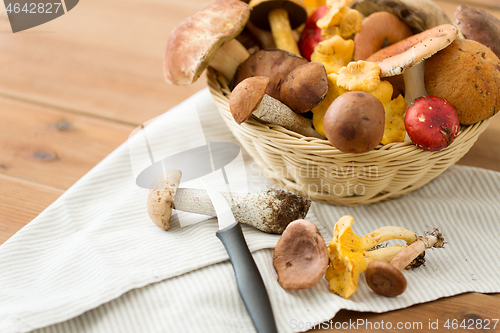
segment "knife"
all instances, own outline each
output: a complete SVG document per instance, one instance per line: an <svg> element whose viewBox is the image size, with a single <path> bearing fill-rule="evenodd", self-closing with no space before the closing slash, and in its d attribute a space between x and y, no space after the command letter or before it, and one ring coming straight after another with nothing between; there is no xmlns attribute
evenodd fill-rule
<svg viewBox="0 0 500 333"><path fill-rule="evenodd" d="M202 180L201 181L211 200L217 214L219 229L215 234L223 244L228 254L234 270L240 295L245 305L255 327L258 333L277 333L277 329L270 301L264 284L261 276L245 240L240 223L236 221L228 203L221 193Z"/></svg>

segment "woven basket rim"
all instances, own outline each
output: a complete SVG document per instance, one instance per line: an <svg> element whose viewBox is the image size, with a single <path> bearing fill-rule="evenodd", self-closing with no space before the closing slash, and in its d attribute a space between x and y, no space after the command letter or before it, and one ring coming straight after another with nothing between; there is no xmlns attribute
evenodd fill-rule
<svg viewBox="0 0 500 333"><path fill-rule="evenodd" d="M472 125L461 125L459 132L451 145L437 152L429 152L417 147L412 141L396 142L384 145L380 144L372 150L364 153L346 153L342 152L333 146L326 138L322 139L307 137L292 131L286 129L279 125L267 124L260 122L256 117L252 116L245 122L239 125L243 131L256 131L270 139L277 140L293 140L297 148L303 145L308 147L308 152L311 153L311 147L316 147L324 155L328 154L329 157L341 156L345 158L352 158L354 160L362 160L366 159L370 160L375 157L394 155L398 154L400 156L419 154L427 154L442 155L453 149L470 135L475 135L477 131L482 132L489 124L493 117L488 118ZM208 84L211 94L215 97L217 93L222 93L228 103L229 101L230 91L227 84L224 84L223 80L218 80L217 74L213 69L209 68L207 75ZM222 114L226 111L220 110Z"/></svg>

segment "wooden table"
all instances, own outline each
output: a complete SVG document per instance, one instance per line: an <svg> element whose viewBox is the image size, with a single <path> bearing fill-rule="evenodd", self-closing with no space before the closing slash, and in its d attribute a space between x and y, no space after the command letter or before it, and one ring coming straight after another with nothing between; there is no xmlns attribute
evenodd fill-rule
<svg viewBox="0 0 500 333"><path fill-rule="evenodd" d="M24 32L12 34L8 21L0 17L0 245L46 208L76 181L124 141L136 126L164 112L207 85L203 76L196 84L185 87L168 86L163 80L162 61L165 44L169 32L184 18L199 10L208 0L84 0L71 11L55 20ZM500 317L500 296L470 293L383 314L361 313L342 311L333 319L333 325L359 319L365 319L375 322L391 322L395 328L397 322L424 322L451 319ZM459 163L500 171L500 117L496 117L472 149ZM500 1L494 0L441 0L436 2L451 16L459 3L484 8L500 19Z"/></svg>

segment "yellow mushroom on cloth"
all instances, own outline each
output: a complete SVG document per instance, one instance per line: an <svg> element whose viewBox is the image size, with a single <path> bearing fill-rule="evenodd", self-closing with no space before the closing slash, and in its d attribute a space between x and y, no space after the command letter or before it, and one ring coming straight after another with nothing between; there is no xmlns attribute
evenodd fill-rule
<svg viewBox="0 0 500 333"><path fill-rule="evenodd" d="M394 239L400 239L405 241L410 244L418 240L418 235L414 232L404 228L392 226L388 226L377 229L362 237L357 236L352 229L353 217L346 215L341 218L335 225L333 238L328 247L330 262L326 272L325 277L329 282L329 289L345 299L347 299L357 291L357 285L359 276L367 267L370 262L377 261L384 261L389 262L400 252L406 247L398 245L371 250L376 246L383 242Z"/></svg>

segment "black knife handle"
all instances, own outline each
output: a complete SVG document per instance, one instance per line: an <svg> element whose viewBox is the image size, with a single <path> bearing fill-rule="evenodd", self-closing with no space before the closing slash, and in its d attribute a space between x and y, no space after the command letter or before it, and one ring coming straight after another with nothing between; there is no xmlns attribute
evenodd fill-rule
<svg viewBox="0 0 500 333"><path fill-rule="evenodd" d="M225 247L228 254L234 270L239 291L248 312L258 333L277 333L277 329L268 295L261 276L246 242L239 221L215 233Z"/></svg>

